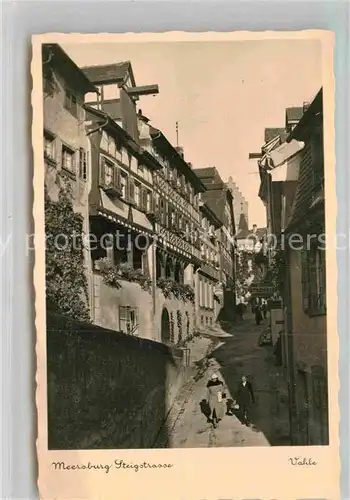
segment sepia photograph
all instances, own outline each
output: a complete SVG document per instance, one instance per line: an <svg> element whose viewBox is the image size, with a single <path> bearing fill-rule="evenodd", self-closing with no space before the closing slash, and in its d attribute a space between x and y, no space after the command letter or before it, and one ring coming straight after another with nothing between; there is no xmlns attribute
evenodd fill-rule
<svg viewBox="0 0 350 500"><path fill-rule="evenodd" d="M36 283L39 437L39 461L43 484L52 481L55 486L46 491L61 498L100 495L101 474L125 470L124 485L130 484L126 470L157 469L165 482L179 479L187 467L192 467L192 480L208 482L211 459L220 467L233 460L247 464L252 459L268 463L282 479L289 469L288 483L297 488L300 473L311 488L322 469L336 463L336 416L336 333L334 208L333 103L331 74L332 38L315 34L276 34L182 35L38 35L33 58L33 78L34 217L36 224ZM83 488L80 481L64 482L66 475L73 479L73 469L90 483ZM265 465L257 475L268 488ZM143 491L137 475L133 499ZM205 455L208 448L227 455ZM329 323L335 335L328 339Z"/></svg>
<svg viewBox="0 0 350 500"><path fill-rule="evenodd" d="M205 43L93 44L42 44L45 187L47 363L48 389L48 449L93 449L328 445L326 289L322 74L320 43L311 39Z"/></svg>

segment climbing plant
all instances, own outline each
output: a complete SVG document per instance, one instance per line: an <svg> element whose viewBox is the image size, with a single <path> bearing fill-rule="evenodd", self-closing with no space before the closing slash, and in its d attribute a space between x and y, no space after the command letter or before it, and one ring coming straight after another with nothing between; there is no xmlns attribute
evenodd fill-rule
<svg viewBox="0 0 350 500"><path fill-rule="evenodd" d="M47 307L50 309L74 319L84 321L90 321L88 302L88 291L87 280L84 262L83 229L83 217L74 211L68 190L61 186L57 202L45 196L45 222L46 244L46 293Z"/></svg>
<svg viewBox="0 0 350 500"><path fill-rule="evenodd" d="M270 281L274 287L274 292L280 295L283 295L284 284L286 263L285 260L285 255L284 251L280 248L275 250L274 254L270 260L269 266L266 275L266 281Z"/></svg>
<svg viewBox="0 0 350 500"><path fill-rule="evenodd" d="M174 343L175 339L174 326L174 316L172 311L170 314L169 329L170 327L170 342L173 343Z"/></svg>
<svg viewBox="0 0 350 500"><path fill-rule="evenodd" d="M249 291L249 287L251 282L254 277L254 272L255 266L254 255L252 251L244 250L240 250L237 255L236 268L236 291L237 297L245 297Z"/></svg>
<svg viewBox="0 0 350 500"><path fill-rule="evenodd" d="M182 320L182 316L180 310L177 310L177 317L178 335L178 342L181 342L183 338Z"/></svg>

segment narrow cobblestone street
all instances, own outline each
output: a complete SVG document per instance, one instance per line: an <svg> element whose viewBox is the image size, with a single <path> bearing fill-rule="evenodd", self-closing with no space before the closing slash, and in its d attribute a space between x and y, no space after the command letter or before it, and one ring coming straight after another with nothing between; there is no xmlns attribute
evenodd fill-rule
<svg viewBox="0 0 350 500"><path fill-rule="evenodd" d="M203 336L202 343L206 340L212 351L197 364L198 374L189 380L181 390L169 415L167 421L155 447L187 448L192 447L226 447L289 445L288 408L286 395L283 384L281 368L274 365L271 346L258 346L259 336L267 323L267 319L260 327L255 325L252 316L233 325L228 334L218 329L207 329ZM253 385L256 400L252 414L252 427L244 426L236 415L225 415L217 429L213 429L201 410L201 403L206 397L206 383L213 372L217 372L227 388L227 398L233 400L241 374L247 374Z"/></svg>

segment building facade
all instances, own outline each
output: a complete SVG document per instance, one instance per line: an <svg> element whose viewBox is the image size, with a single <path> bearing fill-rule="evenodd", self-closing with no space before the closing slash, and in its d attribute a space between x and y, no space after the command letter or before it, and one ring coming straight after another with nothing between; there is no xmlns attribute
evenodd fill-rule
<svg viewBox="0 0 350 500"><path fill-rule="evenodd" d="M236 248L235 237L236 231L233 207L233 200L231 192L221 178L215 166L207 168L195 169L195 173L202 181L206 189L202 196L202 201L207 204L216 216L223 224L217 231L218 244L220 260L220 286L218 286L216 295L222 300L222 307L218 318L227 321L234 321L236 317L235 277L236 267L235 256Z"/></svg>
<svg viewBox="0 0 350 500"><path fill-rule="evenodd" d="M196 314L197 324L199 327L212 326L216 321L223 306L223 302L218 293L216 292L221 291L220 276L220 251L219 242L220 230L222 223L217 217L207 204L202 201L200 202L201 222L201 264L196 273Z"/></svg>
<svg viewBox="0 0 350 500"><path fill-rule="evenodd" d="M323 242L325 226L324 191L323 128L322 88L313 101L304 108L297 122L286 128L283 138L279 135L276 147L270 149L269 153L260 159L261 177L260 194L265 201L268 210L271 232L276 238L271 261L279 262L280 288L283 299L282 303L284 326L281 332L282 358L289 390L290 422L292 444L301 445L317 445L328 444L327 341L326 306L325 246ZM299 245L294 241L297 234Z"/></svg>
<svg viewBox="0 0 350 500"><path fill-rule="evenodd" d="M43 121L45 209L45 230L48 237L46 248L47 267L51 257L52 268L46 267L46 277L51 286L47 286L47 306L57 311L71 313L70 304L64 304L65 283L69 278L69 266L58 266L54 269L57 259L55 245L61 245L61 239L65 245L68 237L64 228L58 227L64 204L69 211L70 203L75 214L80 214L83 233L88 234L89 230L89 193L91 181L90 143L87 137L85 128L86 112L84 108L84 100L87 93L97 93L97 90L84 74L60 47L56 44L43 44L42 49L43 100ZM84 301L87 311L83 318L87 320L89 305L89 296L83 285L75 291ZM91 263L88 249L84 247L82 267L91 272ZM52 215L51 220L47 220L48 213ZM67 302L74 299L74 292L72 297L68 298Z"/></svg>
<svg viewBox="0 0 350 500"><path fill-rule="evenodd" d="M99 242L104 235L112 235L106 246L100 244L91 253L94 264L92 293L93 301L94 322L99 325L166 343L179 344L193 333L195 319L194 300L194 271L200 263L199 226L199 192L203 191L204 187L179 152L160 131L151 126L148 119L136 110L136 103L141 95L157 92L157 86L136 87L130 62L83 69L99 88L100 96L98 100L85 103L89 113L88 135L91 142L93 175L89 201L91 231Z"/></svg>
<svg viewBox="0 0 350 500"><path fill-rule="evenodd" d="M58 200L61 182L69 195L74 211L82 216L84 236L84 271L87 281L86 298L90 321L99 326L133 335L179 346L193 334L196 326L209 326L219 319L233 319L235 312L235 227L232 194L215 170L209 185L204 169L195 171L185 158L181 147L173 146L161 131L154 126L136 105L142 97L159 93L157 84L137 86L130 61L109 65L78 68L59 45L44 46L43 59L45 188L50 200Z"/></svg>

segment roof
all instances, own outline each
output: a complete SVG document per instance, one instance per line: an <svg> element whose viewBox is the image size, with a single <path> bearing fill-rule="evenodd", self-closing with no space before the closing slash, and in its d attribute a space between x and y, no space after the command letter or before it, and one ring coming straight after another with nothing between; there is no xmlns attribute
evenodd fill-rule
<svg viewBox="0 0 350 500"><path fill-rule="evenodd" d="M285 129L283 128L266 128L264 134L264 139L265 143L269 143L270 141L278 136L284 136L285 134Z"/></svg>
<svg viewBox="0 0 350 500"><path fill-rule="evenodd" d="M246 217L244 213L241 213L240 216L238 228L238 233L242 231L249 231L248 224Z"/></svg>
<svg viewBox="0 0 350 500"><path fill-rule="evenodd" d="M324 191L322 186L324 179L324 168L322 151L323 145L322 136L323 138L322 121L323 114L322 91L322 87L296 127L292 132L290 137L303 138L305 141L305 146L299 170L299 179L293 206L293 211L291 219L288 223L288 229L297 226L310 224L314 223L313 214L318 212L324 220ZM320 148L320 159L315 164L312 158L312 151L316 152L315 148Z"/></svg>
<svg viewBox="0 0 350 500"><path fill-rule="evenodd" d="M200 179L207 189L213 190L218 189L226 189L232 197L232 194L230 190L224 182L221 177L216 167L206 167L204 168L198 168L193 170L197 177Z"/></svg>
<svg viewBox="0 0 350 500"><path fill-rule="evenodd" d="M273 165L272 166L276 168L284 163L285 161L293 156L303 149L304 145L304 142L299 142L293 139L291 142L287 142L282 144L277 148L272 151L269 155Z"/></svg>
<svg viewBox="0 0 350 500"><path fill-rule="evenodd" d="M255 232L254 232L253 228L252 230L247 229L249 230L242 231L237 235L237 239L239 240L246 239L254 237L255 238L259 241L265 237L266 233L266 228L257 228Z"/></svg>
<svg viewBox="0 0 350 500"><path fill-rule="evenodd" d="M127 78L128 74L130 74L133 86L135 86L135 82L130 61L125 61L106 65L86 66L81 68L81 69L89 80L95 84L122 83Z"/></svg>
<svg viewBox="0 0 350 500"><path fill-rule="evenodd" d="M302 107L288 107L290 108L286 108L286 123L292 122L295 121L299 121L302 117L304 113L304 108Z"/></svg>
<svg viewBox="0 0 350 500"><path fill-rule="evenodd" d="M87 77L85 74L74 62L62 48L59 44L54 43L50 44L42 44L42 58L43 67L48 66L52 68L56 68L66 80L70 80L71 86L82 91L83 93L94 92L98 92L97 88L93 84Z"/></svg>
<svg viewBox="0 0 350 500"><path fill-rule="evenodd" d="M323 113L323 88L321 88L305 112L302 118L296 126L288 136L286 141L289 142L293 139L300 140L304 140L309 133L310 129L312 129L312 121L315 119L316 115L320 118Z"/></svg>
<svg viewBox="0 0 350 500"><path fill-rule="evenodd" d="M150 126L149 128L151 136L153 141L163 153L163 154L171 157L173 161L182 172L185 176L192 184L198 192L204 192L206 189L204 185L194 171L179 152L176 147L173 146L162 132L154 127Z"/></svg>
<svg viewBox="0 0 350 500"><path fill-rule="evenodd" d="M203 203L200 207L200 209L203 213L217 229L221 227L224 223L219 219L215 213L210 207L208 203Z"/></svg>

